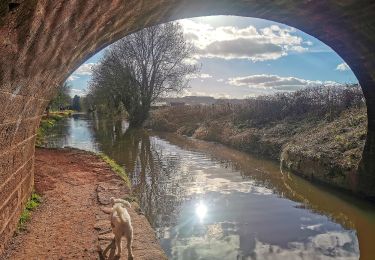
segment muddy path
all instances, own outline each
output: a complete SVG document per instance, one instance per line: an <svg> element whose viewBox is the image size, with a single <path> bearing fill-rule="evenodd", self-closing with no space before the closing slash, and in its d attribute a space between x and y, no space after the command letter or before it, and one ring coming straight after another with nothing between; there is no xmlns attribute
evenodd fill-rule
<svg viewBox="0 0 375 260"><path fill-rule="evenodd" d="M15 236L8 249L0 258L3 259L98 259L98 247L103 247L109 244L111 237L109 217L101 210L107 206L110 197L124 197L130 194L130 190L116 174L112 172L109 166L96 156L86 152L72 149L36 149L35 166L35 191L42 196L44 202L34 211L25 231ZM137 205L133 203L133 207L129 210L132 220L134 231L133 253L136 259L166 259L164 253L160 247L153 231L145 217L141 213ZM123 254L121 259L127 259L126 244L124 239L123 244Z"/></svg>

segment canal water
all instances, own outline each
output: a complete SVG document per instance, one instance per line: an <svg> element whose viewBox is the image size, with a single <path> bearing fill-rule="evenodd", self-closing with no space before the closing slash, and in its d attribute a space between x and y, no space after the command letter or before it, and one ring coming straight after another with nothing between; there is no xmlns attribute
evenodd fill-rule
<svg viewBox="0 0 375 260"><path fill-rule="evenodd" d="M138 196L141 207L154 229L163 248L170 259L375 259L375 208L370 204L326 188L314 185L301 178L286 172L281 172L277 163L255 157L218 144L170 134L149 132L142 130L129 130L126 121L102 120L84 115L77 115L61 121L47 136L45 147L64 147L69 146L96 152L103 152L125 167L131 179L134 193Z"/></svg>

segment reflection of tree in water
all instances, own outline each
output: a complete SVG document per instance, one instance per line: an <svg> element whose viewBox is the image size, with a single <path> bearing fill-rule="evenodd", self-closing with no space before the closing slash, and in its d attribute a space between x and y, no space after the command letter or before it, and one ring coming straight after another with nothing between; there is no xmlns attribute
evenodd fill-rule
<svg viewBox="0 0 375 260"><path fill-rule="evenodd" d="M142 129L126 129L128 126L119 120L110 120L100 120L95 124L94 131L95 138L100 145L100 149L106 154L125 167L125 168L131 179L133 191L137 194L141 207L145 213L151 224L155 228L172 225L177 222L178 213L183 197L184 192L177 179L179 177L177 173L180 168L180 159L178 154L173 154L168 151L164 151L156 138L150 137L146 131Z"/></svg>
<svg viewBox="0 0 375 260"><path fill-rule="evenodd" d="M135 161L134 169L130 171L134 189L140 200L141 206L144 210L151 223L154 227L169 226L174 224L178 215L178 209L184 196L181 188L176 182L174 178L177 174L180 167L179 162L180 158L176 157L171 157L168 153L165 154L162 147L158 146L156 140L151 138L146 134L141 137L139 148L139 155Z"/></svg>
<svg viewBox="0 0 375 260"><path fill-rule="evenodd" d="M53 148L64 147L67 142L67 138L71 135L70 130L70 126L69 121L73 119L69 118L68 119L64 119L57 122L55 126L46 132L42 146L44 147Z"/></svg>

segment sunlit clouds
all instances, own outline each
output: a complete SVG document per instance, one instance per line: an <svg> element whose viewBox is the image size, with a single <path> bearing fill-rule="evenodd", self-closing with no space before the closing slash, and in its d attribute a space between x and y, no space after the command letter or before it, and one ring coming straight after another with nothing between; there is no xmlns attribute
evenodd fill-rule
<svg viewBox="0 0 375 260"><path fill-rule="evenodd" d="M350 70L350 67L346 64L348 63L341 63L337 65L336 70L342 71L346 71Z"/></svg>
<svg viewBox="0 0 375 260"><path fill-rule="evenodd" d="M180 21L184 29L186 38L194 44L197 49L197 53L196 58L205 57L211 58L234 59L246 59L254 62L258 61L273 60L287 55L291 52L303 52L308 50L308 46L310 46L311 42L304 42L303 39L295 34L296 29L290 28L282 28L277 25L274 25L258 29L251 25L244 28L240 28L233 26L226 26L214 27L208 24L199 23L192 20L187 19Z"/></svg>
<svg viewBox="0 0 375 260"><path fill-rule="evenodd" d="M97 64L95 63L84 63L76 70L75 70L73 74L69 76L68 81L72 81L78 79L83 76L90 76L92 73L92 68Z"/></svg>
<svg viewBox="0 0 375 260"><path fill-rule="evenodd" d="M230 78L228 82L230 85L237 86L242 86L255 88L280 90L287 91L293 91L307 87L310 87L324 85L337 85L338 83L331 81L309 80L302 79L294 77L282 77L275 75L259 74L261 75L254 75L242 77Z"/></svg>
<svg viewBox="0 0 375 260"><path fill-rule="evenodd" d="M194 74L188 75L188 77L186 78L192 79L201 78L199 79L212 78L212 75L210 75L206 73L202 73L200 74Z"/></svg>
<svg viewBox="0 0 375 260"><path fill-rule="evenodd" d="M190 87L175 95L182 96L188 95L199 96L206 96L225 99L230 98L241 99L249 97L253 97L287 91L294 91L312 86L326 84L330 85L335 84L358 83L357 79L346 62L328 46L311 36L297 29L284 24L255 18L227 16L210 16L179 20L186 39L195 47L196 53L190 58L183 61L188 64L193 64L201 68L201 72L188 76ZM91 70L94 65L99 62L105 51L105 49L84 63L68 78L74 89L86 89L91 76Z"/></svg>
<svg viewBox="0 0 375 260"><path fill-rule="evenodd" d="M86 95L86 91L84 90L72 88L71 91L71 95L73 96L75 95L82 96Z"/></svg>

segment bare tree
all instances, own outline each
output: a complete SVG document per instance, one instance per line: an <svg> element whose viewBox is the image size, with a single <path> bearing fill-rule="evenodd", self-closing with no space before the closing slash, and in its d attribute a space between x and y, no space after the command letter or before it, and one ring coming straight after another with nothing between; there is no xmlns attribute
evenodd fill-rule
<svg viewBox="0 0 375 260"><path fill-rule="evenodd" d="M187 63L186 60L193 55L193 45L185 41L181 27L178 23L174 22L147 28L126 37L114 44L105 54L99 65L93 69L93 76L90 85L90 92L93 94L101 92L115 104L122 102L129 115L130 126L137 127L141 126L147 117L149 112L151 103L161 96L171 92L178 92L187 87L188 81L187 75L197 72L198 67Z"/></svg>

